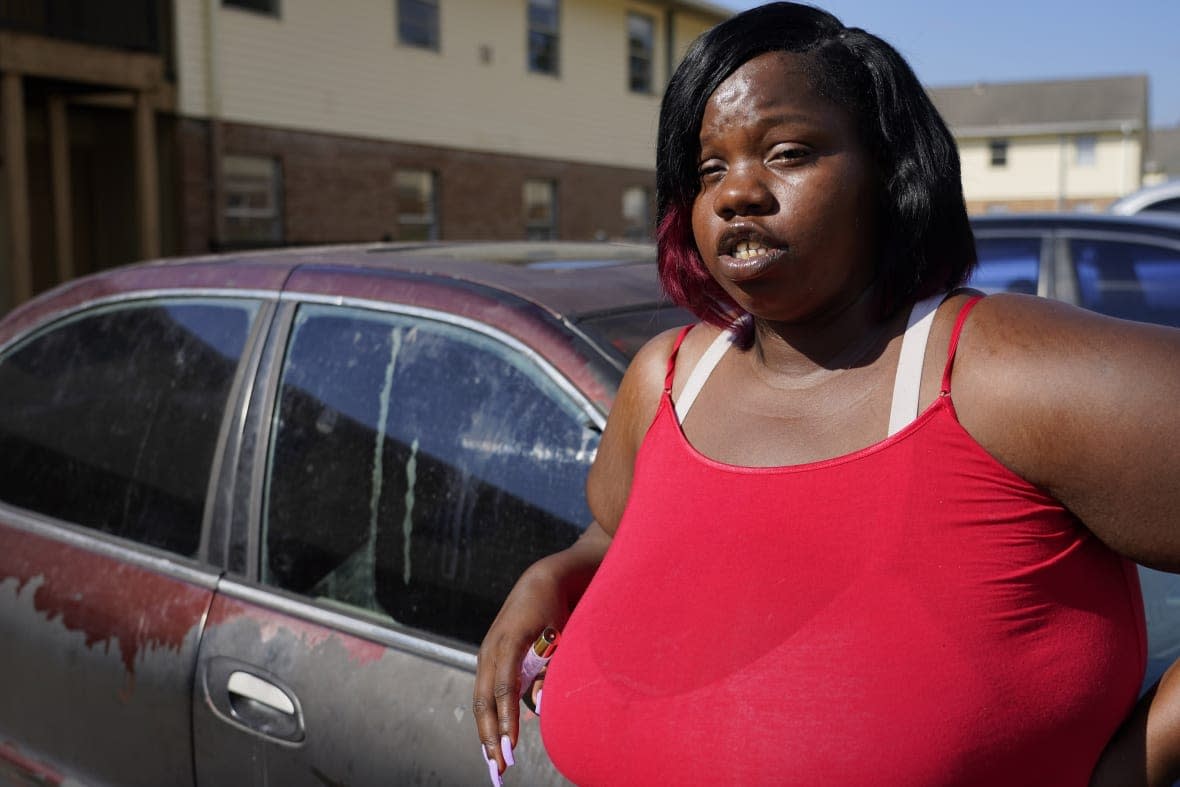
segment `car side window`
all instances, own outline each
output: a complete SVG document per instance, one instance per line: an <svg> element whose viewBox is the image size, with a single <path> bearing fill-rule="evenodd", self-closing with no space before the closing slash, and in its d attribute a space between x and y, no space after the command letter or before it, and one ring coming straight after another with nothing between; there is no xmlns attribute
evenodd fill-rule
<svg viewBox="0 0 1180 787"><path fill-rule="evenodd" d="M1114 317L1180 327L1180 249L1132 242L1076 238L1069 241L1070 255L1077 278L1080 306Z"/></svg>
<svg viewBox="0 0 1180 787"><path fill-rule="evenodd" d="M50 326L0 356L0 500L49 516L187 556L197 555L212 462L232 383L258 306L256 302L187 299L144 301L94 309L68 321Z"/></svg>
<svg viewBox="0 0 1180 787"><path fill-rule="evenodd" d="M987 293L1008 292L1021 292L1036 295L1041 247L1041 239L1037 237L983 238L978 239L976 243L978 262L967 285Z"/></svg>
<svg viewBox="0 0 1180 787"><path fill-rule="evenodd" d="M570 545L590 520L582 489L600 434L570 395L524 352L477 331L434 320L345 307L305 305L299 309L284 360L272 429L264 517L261 581L329 603L342 605L438 634L477 644L519 573L536 559Z"/></svg>

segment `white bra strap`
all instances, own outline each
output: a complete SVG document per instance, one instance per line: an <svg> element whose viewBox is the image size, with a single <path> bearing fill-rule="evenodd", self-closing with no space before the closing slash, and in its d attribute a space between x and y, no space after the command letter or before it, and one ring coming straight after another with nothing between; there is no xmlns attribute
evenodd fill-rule
<svg viewBox="0 0 1180 787"><path fill-rule="evenodd" d="M706 381L732 343L735 334L730 330L723 330L713 341L697 362L689 375L681 392L674 405L678 420L682 423Z"/></svg>
<svg viewBox="0 0 1180 787"><path fill-rule="evenodd" d="M903 339L895 380L888 431L888 435L893 435L912 421L918 415L919 388L927 341L934 316L945 295L940 293L918 302L913 307Z"/></svg>

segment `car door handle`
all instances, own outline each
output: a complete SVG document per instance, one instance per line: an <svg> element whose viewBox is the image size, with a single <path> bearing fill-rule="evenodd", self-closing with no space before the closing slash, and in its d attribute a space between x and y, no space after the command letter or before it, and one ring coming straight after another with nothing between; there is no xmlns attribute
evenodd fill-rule
<svg viewBox="0 0 1180 787"><path fill-rule="evenodd" d="M233 723L270 737L292 742L301 742L305 736L304 720L301 705L296 695L275 677L250 664L225 657L214 657L205 664L203 671L204 690L210 704L220 716Z"/></svg>
<svg viewBox="0 0 1180 787"><path fill-rule="evenodd" d="M242 697L254 701L289 716L295 716L295 705L285 692L277 686L252 674L242 671L235 671L228 676L227 689L231 696L231 705L233 696Z"/></svg>

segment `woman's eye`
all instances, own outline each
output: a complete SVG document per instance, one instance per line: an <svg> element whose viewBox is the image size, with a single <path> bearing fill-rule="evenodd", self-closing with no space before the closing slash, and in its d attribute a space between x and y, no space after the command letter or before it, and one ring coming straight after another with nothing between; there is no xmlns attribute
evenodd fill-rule
<svg viewBox="0 0 1180 787"><path fill-rule="evenodd" d="M810 152L807 148L796 146L790 146L777 149L772 153L772 158L776 160L794 161L806 158L810 156Z"/></svg>
<svg viewBox="0 0 1180 787"><path fill-rule="evenodd" d="M724 171L722 165L715 163L706 163L701 165L698 170L698 176L703 181L714 179L720 176Z"/></svg>

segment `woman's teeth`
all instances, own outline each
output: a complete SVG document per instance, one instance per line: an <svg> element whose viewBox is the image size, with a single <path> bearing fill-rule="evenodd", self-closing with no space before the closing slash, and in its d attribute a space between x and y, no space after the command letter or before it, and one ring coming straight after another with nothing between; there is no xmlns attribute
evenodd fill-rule
<svg viewBox="0 0 1180 787"><path fill-rule="evenodd" d="M768 253L770 249L757 242L748 241L738 242L733 252L732 256L738 259L745 260L754 258L762 255Z"/></svg>

